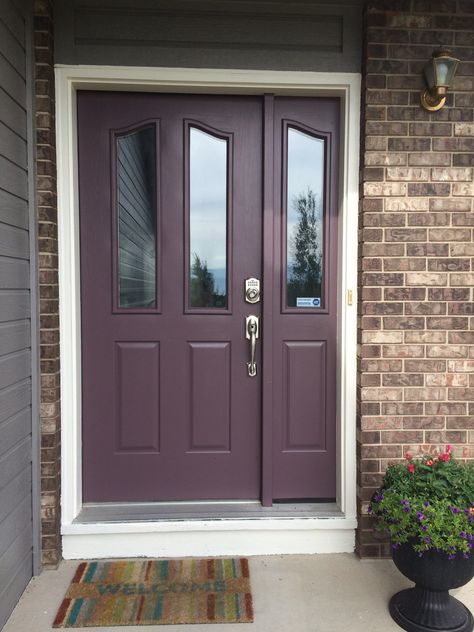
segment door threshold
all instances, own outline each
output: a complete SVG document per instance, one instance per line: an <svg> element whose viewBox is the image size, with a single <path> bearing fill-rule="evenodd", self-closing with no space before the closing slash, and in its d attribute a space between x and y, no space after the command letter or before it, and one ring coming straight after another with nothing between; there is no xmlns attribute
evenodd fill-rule
<svg viewBox="0 0 474 632"><path fill-rule="evenodd" d="M345 517L335 502L308 503L274 503L272 507L263 507L259 501L197 501L193 502L159 502L137 503L84 503L81 511L75 519L72 524L109 523L140 522L218 520L313 518L326 519L340 518Z"/></svg>

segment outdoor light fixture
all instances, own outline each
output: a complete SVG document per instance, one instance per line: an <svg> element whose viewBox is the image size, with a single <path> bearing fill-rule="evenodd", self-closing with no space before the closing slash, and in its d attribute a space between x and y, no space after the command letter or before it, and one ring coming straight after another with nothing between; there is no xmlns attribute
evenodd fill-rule
<svg viewBox="0 0 474 632"><path fill-rule="evenodd" d="M431 59L423 69L426 83L428 87L421 93L421 103L424 108L429 111L437 111L445 105L447 89L450 88L455 75L459 60L451 56L450 51L441 48L434 51Z"/></svg>

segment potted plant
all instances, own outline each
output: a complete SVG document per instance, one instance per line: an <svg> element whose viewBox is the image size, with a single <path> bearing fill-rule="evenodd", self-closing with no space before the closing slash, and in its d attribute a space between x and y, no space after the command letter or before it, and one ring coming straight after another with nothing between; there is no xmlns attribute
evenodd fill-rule
<svg viewBox="0 0 474 632"><path fill-rule="evenodd" d="M368 512L375 517L375 528L388 534L391 541L393 559L398 569L407 577L415 583L415 587L401 591L391 598L389 608L392 618L404 629L410 632L444 631L455 632L472 632L474 625L473 615L462 603L449 595L449 590L465 584L474 577L474 462L458 462L452 456L452 448L448 446L445 453L425 455L415 458L406 453L406 464L393 464L388 467L381 487L373 496Z"/></svg>

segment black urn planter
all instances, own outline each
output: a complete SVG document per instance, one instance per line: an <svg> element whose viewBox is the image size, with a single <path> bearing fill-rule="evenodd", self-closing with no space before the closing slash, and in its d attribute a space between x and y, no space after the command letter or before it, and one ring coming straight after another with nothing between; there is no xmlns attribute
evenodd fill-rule
<svg viewBox="0 0 474 632"><path fill-rule="evenodd" d="M465 559L460 552L451 561L446 553L434 550L426 551L421 558L413 549L409 542L392 551L393 560L398 569L409 579L415 583L415 587L401 591L390 599L389 610L392 617L397 624L409 632L472 632L474 628L473 614L460 601L449 595L449 590L463 586L474 577L474 554Z"/></svg>

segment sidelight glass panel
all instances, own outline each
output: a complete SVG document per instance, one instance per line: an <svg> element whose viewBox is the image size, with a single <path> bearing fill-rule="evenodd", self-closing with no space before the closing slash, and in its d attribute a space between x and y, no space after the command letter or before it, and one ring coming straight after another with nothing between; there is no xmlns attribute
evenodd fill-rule
<svg viewBox="0 0 474 632"><path fill-rule="evenodd" d="M190 231L190 294L189 299L191 308L227 308L227 141L196 128L190 127L190 154L189 175L190 189L189 193Z"/></svg>
<svg viewBox="0 0 474 632"><path fill-rule="evenodd" d="M288 149L287 164L287 307L310 308L323 307L323 296L322 292L324 264L323 237L324 171L324 141L289 126L287 144Z"/></svg>
<svg viewBox="0 0 474 632"><path fill-rule="evenodd" d="M149 127L117 138L116 143L117 167L118 241L119 273L119 308L155 308L157 304L156 297L156 154L155 127Z"/></svg>

